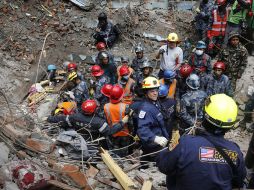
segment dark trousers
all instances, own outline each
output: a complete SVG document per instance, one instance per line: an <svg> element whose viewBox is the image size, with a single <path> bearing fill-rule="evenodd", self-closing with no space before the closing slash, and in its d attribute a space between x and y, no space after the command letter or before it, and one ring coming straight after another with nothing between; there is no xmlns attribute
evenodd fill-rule
<svg viewBox="0 0 254 190"><path fill-rule="evenodd" d="M129 148L125 146L128 146L130 144L130 140L129 136L118 136L116 137L111 137L110 140L111 141L110 144L108 144L110 150L113 150L114 153L121 157L127 156L129 153ZM121 150L116 150L119 149ZM127 148L124 148L125 147Z"/></svg>

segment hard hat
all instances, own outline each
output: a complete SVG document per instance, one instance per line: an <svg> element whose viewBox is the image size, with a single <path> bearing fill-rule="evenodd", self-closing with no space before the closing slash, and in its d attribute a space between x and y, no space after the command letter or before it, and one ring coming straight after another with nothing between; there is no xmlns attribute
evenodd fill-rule
<svg viewBox="0 0 254 190"><path fill-rule="evenodd" d="M203 41L198 41L196 45L196 48L201 49L205 49L206 47L206 43Z"/></svg>
<svg viewBox="0 0 254 190"><path fill-rule="evenodd" d="M168 91L169 89L167 85L161 85L159 88L159 97L164 97L168 95Z"/></svg>
<svg viewBox="0 0 254 190"><path fill-rule="evenodd" d="M142 44L138 44L135 48L135 53L139 53L144 51L144 48L140 45Z"/></svg>
<svg viewBox="0 0 254 190"><path fill-rule="evenodd" d="M120 102L124 95L124 91L122 87L119 85L117 84L113 86L110 93L110 102L112 103L116 103Z"/></svg>
<svg viewBox="0 0 254 190"><path fill-rule="evenodd" d="M223 69L221 70L225 71L226 67L224 62L221 62L219 61L215 63L213 67L213 69Z"/></svg>
<svg viewBox="0 0 254 190"><path fill-rule="evenodd" d="M104 84L102 88L101 87L101 92L104 96L109 97L112 89L113 85L109 84Z"/></svg>
<svg viewBox="0 0 254 190"><path fill-rule="evenodd" d="M96 44L96 47L98 51L100 51L106 48L106 44L104 42L100 42Z"/></svg>
<svg viewBox="0 0 254 190"><path fill-rule="evenodd" d="M226 0L217 0L216 2L218 6L222 6L226 4Z"/></svg>
<svg viewBox="0 0 254 190"><path fill-rule="evenodd" d="M107 20L107 14L103 12L101 12L98 16L98 20Z"/></svg>
<svg viewBox="0 0 254 190"><path fill-rule="evenodd" d="M119 72L120 76L129 75L130 74L129 67L125 65L124 65L120 67Z"/></svg>
<svg viewBox="0 0 254 190"><path fill-rule="evenodd" d="M147 89L156 88L160 87L160 84L158 79L154 77L148 77L144 79L142 85L142 89Z"/></svg>
<svg viewBox="0 0 254 190"><path fill-rule="evenodd" d="M140 68L143 69L147 67L152 68L153 68L151 64L148 60L145 60Z"/></svg>
<svg viewBox="0 0 254 190"><path fill-rule="evenodd" d="M94 65L94 67L93 65L91 69L92 75L93 76L97 77L98 76L102 76L104 73L104 69L103 71L99 65Z"/></svg>
<svg viewBox="0 0 254 190"><path fill-rule="evenodd" d="M178 42L179 40L178 35L175 33L170 33L167 38L168 41L171 42Z"/></svg>
<svg viewBox="0 0 254 190"><path fill-rule="evenodd" d="M127 62L128 63L129 62L129 58L127 57L121 57L121 62L124 63L122 62Z"/></svg>
<svg viewBox="0 0 254 190"><path fill-rule="evenodd" d="M71 81L77 78L78 76L76 72L71 72L68 76L68 81Z"/></svg>
<svg viewBox="0 0 254 190"><path fill-rule="evenodd" d="M77 68L77 67L76 63L72 62L70 62L67 67L67 68L69 72L73 70L76 70Z"/></svg>
<svg viewBox="0 0 254 190"><path fill-rule="evenodd" d="M103 51L99 52L98 56L99 60L101 60L105 58L109 58L109 56L107 52L106 51Z"/></svg>
<svg viewBox="0 0 254 190"><path fill-rule="evenodd" d="M235 102L232 98L224 94L216 94L211 96L206 100L205 111L205 119L209 122L215 126L222 128L229 128L233 127L236 121L237 116L238 112L237 104Z"/></svg>
<svg viewBox="0 0 254 190"><path fill-rule="evenodd" d="M89 114L90 115L94 113L97 107L97 104L95 100L91 100L89 99L82 103L81 108L84 112L85 114Z"/></svg>
<svg viewBox="0 0 254 190"><path fill-rule="evenodd" d="M229 40L234 37L238 37L239 39L240 35L238 32L234 31L230 32L229 35L228 40Z"/></svg>
<svg viewBox="0 0 254 190"><path fill-rule="evenodd" d="M182 65L179 71L181 76L181 77L186 78L190 75L192 71L192 67L188 64L183 64L185 65Z"/></svg>
<svg viewBox="0 0 254 190"><path fill-rule="evenodd" d="M56 70L57 69L55 65L51 64L47 66L47 70L49 71Z"/></svg>
<svg viewBox="0 0 254 190"><path fill-rule="evenodd" d="M186 80L186 84L192 89L198 89L200 86L200 80L198 75L194 74L190 74L190 75Z"/></svg>
<svg viewBox="0 0 254 190"><path fill-rule="evenodd" d="M171 79L175 78L176 74L174 71L169 70L165 70L163 74L164 79Z"/></svg>

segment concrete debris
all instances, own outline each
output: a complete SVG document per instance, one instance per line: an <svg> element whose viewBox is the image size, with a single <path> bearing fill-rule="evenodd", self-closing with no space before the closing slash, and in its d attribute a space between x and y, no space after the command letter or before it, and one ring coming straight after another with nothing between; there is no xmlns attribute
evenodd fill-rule
<svg viewBox="0 0 254 190"><path fill-rule="evenodd" d="M91 2L93 1L85 0L70 0L70 1L80 7L80 8L85 10L86 11L90 11L95 7L94 3Z"/></svg>
<svg viewBox="0 0 254 190"><path fill-rule="evenodd" d="M149 39L152 40L159 42L167 41L165 40L167 39L160 37L162 36L151 34L144 32L143 35L144 37Z"/></svg>
<svg viewBox="0 0 254 190"><path fill-rule="evenodd" d="M8 162L8 159L10 151L8 147L7 147L5 143L1 142L0 145L0 166Z"/></svg>

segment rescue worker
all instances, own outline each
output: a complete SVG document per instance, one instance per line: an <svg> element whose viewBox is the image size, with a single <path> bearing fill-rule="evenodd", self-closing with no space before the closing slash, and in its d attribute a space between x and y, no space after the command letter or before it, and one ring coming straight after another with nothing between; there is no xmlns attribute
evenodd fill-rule
<svg viewBox="0 0 254 190"><path fill-rule="evenodd" d="M200 85L200 81L199 77L195 74L190 74L190 76L186 79L186 83L188 87L188 88L187 92L183 95L180 101L180 118L183 122L183 127L186 128L192 127L194 125L200 125L204 115L203 110L203 108L207 95L204 91L200 90L199 91Z"/></svg>
<svg viewBox="0 0 254 190"><path fill-rule="evenodd" d="M223 74L225 71L226 67L224 63L222 62L216 62L213 67L213 74L208 75L206 79L206 84L205 86L206 92L208 96L216 94L220 94L223 93L229 96L233 97L233 93L230 82L229 78L225 75Z"/></svg>
<svg viewBox="0 0 254 190"><path fill-rule="evenodd" d="M48 64L47 71L48 72L47 75L48 73L49 86L55 86L56 84L56 80L55 79L56 75L56 71L57 69L55 65L51 64L49 66Z"/></svg>
<svg viewBox="0 0 254 190"><path fill-rule="evenodd" d="M216 0L216 2L218 6L218 8L214 9L209 19L208 31L207 31L208 49L208 54L213 57L219 52L219 50L222 46L225 34L226 27L229 11L227 8L227 1L225 0Z"/></svg>
<svg viewBox="0 0 254 190"><path fill-rule="evenodd" d="M251 140L249 144L248 150L245 158L245 164L247 168L251 170L251 174L249 182L247 188L250 189L254 189L254 171L253 173L254 165L254 134L253 132Z"/></svg>
<svg viewBox="0 0 254 190"><path fill-rule="evenodd" d="M134 78L136 82L136 86L141 89L142 89L142 85L144 78L145 78L152 75L153 71L153 68L149 60L146 59L142 64L142 65L139 66L141 73L137 72L135 72Z"/></svg>
<svg viewBox="0 0 254 190"><path fill-rule="evenodd" d="M213 1L206 0L202 0L200 4L199 8L197 12L197 14L194 19L197 32L198 32L199 38L201 40L206 38L207 31L209 18L211 14L214 7L214 5Z"/></svg>
<svg viewBox="0 0 254 190"><path fill-rule="evenodd" d="M111 22L107 20L107 16L106 13L103 12L98 15L98 21L99 21L96 29L94 34L93 35L94 39L96 40L96 44L100 42L104 42L105 43L107 47L112 47L115 42L117 39L119 34L115 27L114 26Z"/></svg>
<svg viewBox="0 0 254 190"><path fill-rule="evenodd" d="M115 84L116 82L116 77L117 69L115 64L111 59L110 61L108 52L104 51L103 51L98 54L99 61L99 65L104 71L104 75L106 75L110 80L110 84Z"/></svg>
<svg viewBox="0 0 254 190"><path fill-rule="evenodd" d="M112 129L114 126L114 124L119 122L127 115L126 113L128 112L128 108L127 104L121 102L122 99L124 95L124 91L122 87L117 84L112 87L110 95L110 103L105 104L104 107L104 113L108 124ZM125 124L123 130L122 130L117 133L113 135L112 135L110 139L112 143L111 145L111 149L117 149L122 148L122 149L114 151L116 154L122 157L128 155L128 148L125 146L128 146L130 141L129 136L129 129L127 124Z"/></svg>
<svg viewBox="0 0 254 190"><path fill-rule="evenodd" d="M119 71L120 79L119 78L118 84L122 87L124 91L124 95L122 101L124 103L129 105L133 103L133 99L134 95L133 90L134 92L135 81L131 78L130 77L130 71L128 66L126 65L124 65L120 67Z"/></svg>
<svg viewBox="0 0 254 190"><path fill-rule="evenodd" d="M246 32L247 28L246 18L248 11L248 10L250 7L250 1L248 0L235 0L231 8L231 10L228 17L227 23L225 36L224 41L224 48L227 44L229 35L231 32L236 32L240 34L243 32L244 33Z"/></svg>
<svg viewBox="0 0 254 190"><path fill-rule="evenodd" d="M69 62L67 65L67 69L68 73L74 72L73 71L77 73L78 77L82 80L84 80L84 78L83 74L79 71L78 72L78 67L76 63L72 62Z"/></svg>
<svg viewBox="0 0 254 190"><path fill-rule="evenodd" d="M236 83L237 79L240 79L247 65L248 52L246 48L239 42L239 34L234 32L233 32L229 34L229 39L227 47L221 51L218 57L218 60L224 62L226 65L226 70L225 74L229 77L233 91L237 90L236 89Z"/></svg>
<svg viewBox="0 0 254 190"><path fill-rule="evenodd" d="M100 100L100 105L103 109L104 107L104 105L109 102L109 98L113 85L109 84L104 84L102 88L101 89L101 93L104 95L101 101Z"/></svg>
<svg viewBox="0 0 254 190"><path fill-rule="evenodd" d="M176 91L176 96L177 102L179 102L183 94L185 94L188 88L186 82L186 80L192 72L193 69L192 68L189 64L186 63L184 64L180 67L179 72L177 76L177 83L178 83Z"/></svg>
<svg viewBox="0 0 254 190"><path fill-rule="evenodd" d="M73 128L71 129L79 130L84 127L89 130L90 130L92 134L97 134L99 133L104 135L105 136L109 136L114 134L122 130L125 124L128 122L129 116L127 115L120 121L114 124L113 127L110 127L105 120L97 115L97 109L98 107L95 100L91 100L89 99L82 103L81 110L81 112L70 115L65 115L49 116L47 119L48 122L53 123L60 123L60 126L66 129Z"/></svg>
<svg viewBox="0 0 254 190"><path fill-rule="evenodd" d="M92 65L91 71L92 77L93 75L94 80L92 80L92 84L91 85L92 89L94 89L94 98L100 103L104 97L103 98L103 94L101 94L101 89L105 84L109 83L109 79L108 77L104 75L104 72L99 65L94 65L93 67Z"/></svg>
<svg viewBox="0 0 254 190"><path fill-rule="evenodd" d="M146 59L144 56L144 49L140 43L135 47L135 50L136 56L132 61L131 68L133 68L133 69L136 73L140 73L141 69L142 68L140 68Z"/></svg>
<svg viewBox="0 0 254 190"><path fill-rule="evenodd" d="M225 133L235 126L237 114L237 105L233 99L224 94L217 94L210 97L207 101L205 107L205 118L201 129L195 131L195 136L191 135L185 135L180 138L179 142L175 142L173 146L170 145L170 151L168 148L159 154L157 158L157 166L161 172L167 175L166 184L167 182L167 188L171 190L179 189L190 190L213 190L217 189L230 190L235 188L239 189L243 187L244 179L246 175L246 170L244 164L243 155L238 145L233 142L229 141L224 138Z"/></svg>
<svg viewBox="0 0 254 190"><path fill-rule="evenodd" d="M171 138L173 127L175 127L175 123L174 122L176 119L176 101L174 98L168 97L168 93L169 89L167 85L163 84L161 84L159 88L159 99L162 109L163 116L165 123L166 128L169 135L169 139L171 139Z"/></svg>
<svg viewBox="0 0 254 190"><path fill-rule="evenodd" d="M159 80L154 77L148 77L144 79L142 89L144 90L145 98L139 112L138 119L138 125L137 134L140 139L142 146L143 155L145 155L160 150L167 145L169 136L166 128L161 106L158 101L158 93L160 85ZM154 161L157 154L151 154L141 158L142 161Z"/></svg>
<svg viewBox="0 0 254 190"><path fill-rule="evenodd" d="M205 53L206 46L205 42L201 41L198 41L196 45L195 52L192 53L188 62L191 67L192 65L193 71L193 73L197 74L201 79L205 77L207 75L205 74L210 74L212 70L211 59L211 57Z"/></svg>
<svg viewBox="0 0 254 190"><path fill-rule="evenodd" d="M167 86L169 90L168 91L168 95L166 95L170 98L173 98L174 100L176 92L177 80L175 79L176 77L176 73L173 71L169 70L165 70L163 76L162 80L161 78L160 81L160 85L165 85Z"/></svg>
<svg viewBox="0 0 254 190"><path fill-rule="evenodd" d="M81 109L81 105L83 101L87 100L89 97L89 91L87 87L86 82L80 79L75 71L74 71L70 73L68 77L68 83L71 84L69 85L74 87L70 91L73 92L75 99L76 103L77 101L77 106L79 110Z"/></svg>
<svg viewBox="0 0 254 190"><path fill-rule="evenodd" d="M160 70L158 75L159 79L163 78L163 74L165 70L173 70L171 71L177 70L177 67L181 66L181 65L183 61L183 52L181 48L176 45L179 43L179 39L177 34L175 33L170 33L167 38L167 44L160 47L158 54L156 55L156 59L157 59L161 58L160 63Z"/></svg>
<svg viewBox="0 0 254 190"><path fill-rule="evenodd" d="M129 58L127 57L121 57L121 66L120 64L117 68L118 81L119 81L121 77L120 74L120 68L123 66L127 67L129 71L129 75L127 76L131 77L132 77L132 76L134 72L134 71L129 65Z"/></svg>

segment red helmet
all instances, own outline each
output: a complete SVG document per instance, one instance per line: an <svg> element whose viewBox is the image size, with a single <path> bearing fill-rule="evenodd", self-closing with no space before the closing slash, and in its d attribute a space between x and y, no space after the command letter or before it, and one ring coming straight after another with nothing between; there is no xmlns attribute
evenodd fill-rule
<svg viewBox="0 0 254 190"><path fill-rule="evenodd" d="M217 5L221 6L226 4L226 0L217 0L216 3L217 1Z"/></svg>
<svg viewBox="0 0 254 190"><path fill-rule="evenodd" d="M70 62L67 67L68 71L69 72L73 70L76 70L77 68L77 67L76 63Z"/></svg>
<svg viewBox="0 0 254 190"><path fill-rule="evenodd" d="M223 69L221 70L225 71L226 67L224 62L216 62L213 67L213 69Z"/></svg>
<svg viewBox="0 0 254 190"><path fill-rule="evenodd" d="M119 70L120 76L129 75L130 72L128 66L124 65L122 66L121 66Z"/></svg>
<svg viewBox="0 0 254 190"><path fill-rule="evenodd" d="M101 42L97 43L96 47L98 51L104 50L106 47L106 46L104 42Z"/></svg>
<svg viewBox="0 0 254 190"><path fill-rule="evenodd" d="M109 97L112 89L113 85L109 84L104 84L102 88L101 89L101 93L107 97Z"/></svg>
<svg viewBox="0 0 254 190"><path fill-rule="evenodd" d="M104 74L104 69L103 71L99 65L94 65L93 67L92 65L91 71L93 76L100 76Z"/></svg>
<svg viewBox="0 0 254 190"><path fill-rule="evenodd" d="M181 77L186 78L190 75L192 71L192 67L188 64L183 64L185 65L182 65L180 69L180 73Z"/></svg>
<svg viewBox="0 0 254 190"><path fill-rule="evenodd" d="M116 103L120 102L123 97L124 93L124 91L122 87L117 84L113 86L111 90L110 97L110 102L112 103Z"/></svg>
<svg viewBox="0 0 254 190"><path fill-rule="evenodd" d="M86 101L82 103L81 107L85 114L93 114L95 111L97 107L97 104L95 100L86 100Z"/></svg>

